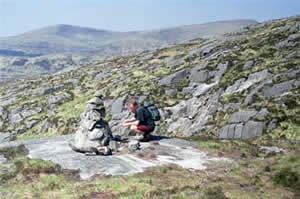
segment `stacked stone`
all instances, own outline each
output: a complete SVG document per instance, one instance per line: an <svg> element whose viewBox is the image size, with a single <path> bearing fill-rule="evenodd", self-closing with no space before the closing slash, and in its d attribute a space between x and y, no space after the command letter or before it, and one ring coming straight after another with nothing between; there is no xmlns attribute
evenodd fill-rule
<svg viewBox="0 0 300 199"><path fill-rule="evenodd" d="M111 153L111 149L109 148L110 142L113 142L112 138L113 138L108 122L104 120L105 114L105 109L104 104L102 98L101 92L99 91L95 93L93 98L86 103L85 111L81 115L81 120L79 129L76 131L74 139L70 144L71 148L77 152L88 153L92 153L104 155L108 155Z"/></svg>

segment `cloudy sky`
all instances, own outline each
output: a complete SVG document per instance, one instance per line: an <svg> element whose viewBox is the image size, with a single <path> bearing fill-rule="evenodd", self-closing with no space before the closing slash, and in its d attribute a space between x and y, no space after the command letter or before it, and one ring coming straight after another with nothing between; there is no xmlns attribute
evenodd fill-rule
<svg viewBox="0 0 300 199"><path fill-rule="evenodd" d="M117 31L149 30L180 25L197 24L221 20L236 19L253 19L260 21L290 16L300 14L300 0L0 0L0 36L10 36L46 26L57 24L68 24Z"/></svg>

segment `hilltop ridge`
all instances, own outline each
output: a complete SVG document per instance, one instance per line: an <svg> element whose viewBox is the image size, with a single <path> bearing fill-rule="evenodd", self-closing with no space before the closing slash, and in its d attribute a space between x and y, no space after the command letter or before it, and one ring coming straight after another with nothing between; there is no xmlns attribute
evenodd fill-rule
<svg viewBox="0 0 300 199"><path fill-rule="evenodd" d="M149 31L114 32L116 31L101 30L90 28L61 24L47 27L21 34L16 36L0 38L0 50L21 51L25 54L41 54L45 55L55 53L83 53L107 56L125 55L129 53L134 53L143 50L151 49L160 47L166 44L193 39L199 37L211 35L211 36L218 35L239 30L245 26L256 23L254 20L232 20L228 21L216 22L204 24L190 25L168 28ZM135 46L128 52L120 52L120 50L128 47L129 46ZM152 43L155 43L150 48L146 46ZM106 50L111 44L112 48ZM130 41L136 41L134 43ZM121 43L117 45L120 41Z"/></svg>

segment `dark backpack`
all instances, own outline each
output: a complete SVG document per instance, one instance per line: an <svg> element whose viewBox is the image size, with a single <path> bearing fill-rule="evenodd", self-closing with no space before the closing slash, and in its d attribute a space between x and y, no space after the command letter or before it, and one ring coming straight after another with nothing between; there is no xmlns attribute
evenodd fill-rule
<svg viewBox="0 0 300 199"><path fill-rule="evenodd" d="M153 121L159 121L161 118L160 113L157 107L151 102L146 102L145 101L144 106L150 113Z"/></svg>

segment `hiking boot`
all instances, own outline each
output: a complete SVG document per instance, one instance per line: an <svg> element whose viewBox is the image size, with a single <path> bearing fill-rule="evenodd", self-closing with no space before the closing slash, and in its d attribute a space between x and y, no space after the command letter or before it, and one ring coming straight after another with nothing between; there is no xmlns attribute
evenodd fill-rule
<svg viewBox="0 0 300 199"><path fill-rule="evenodd" d="M143 139L140 141L145 142L147 142L151 140L151 135L149 134L145 134Z"/></svg>

